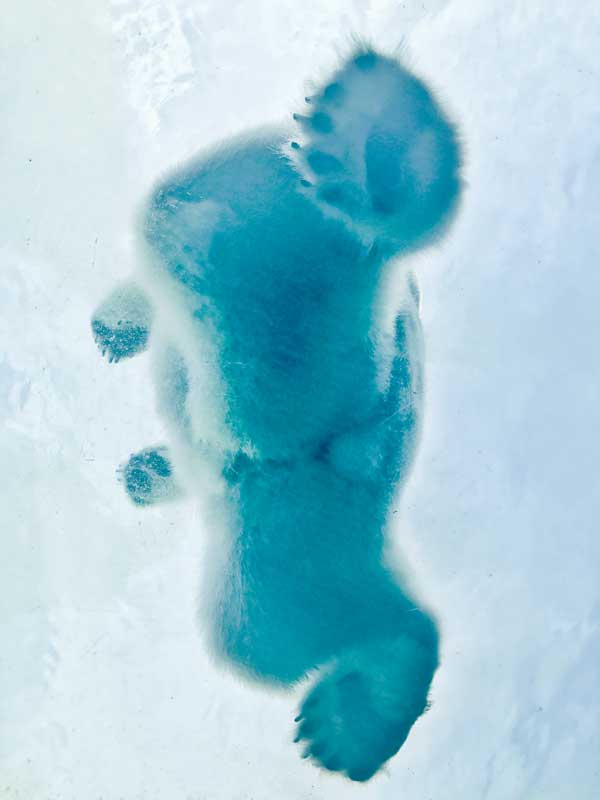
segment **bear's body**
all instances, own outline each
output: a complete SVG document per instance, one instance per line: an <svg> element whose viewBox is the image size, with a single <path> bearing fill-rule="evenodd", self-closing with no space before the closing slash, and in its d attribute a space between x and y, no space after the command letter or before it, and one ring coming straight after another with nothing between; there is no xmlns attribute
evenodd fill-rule
<svg viewBox="0 0 600 800"><path fill-rule="evenodd" d="M366 780L398 749L424 708L438 658L436 625L401 588L383 560L384 534L392 500L409 468L417 440L422 399L420 332L416 287L408 274L393 330L386 331L380 320L379 286L390 257L424 244L447 220L458 196L458 153L453 131L424 87L398 64L367 51L357 54L317 97L314 113L300 122L307 134L303 147L276 131L245 138L172 174L155 189L145 210L142 231L147 248L143 280L149 299L131 284L116 291L95 315L93 326L99 343L115 360L145 348L151 322L157 345L156 375L159 403L173 433L174 449L152 448L132 457L123 472L131 499L142 504L177 494L175 475L193 488L198 463L206 463L217 480L227 523L226 561L210 602L215 650L256 679L289 686L320 666L320 680L308 695L300 712L298 737L307 741L306 752L327 768Z"/></svg>

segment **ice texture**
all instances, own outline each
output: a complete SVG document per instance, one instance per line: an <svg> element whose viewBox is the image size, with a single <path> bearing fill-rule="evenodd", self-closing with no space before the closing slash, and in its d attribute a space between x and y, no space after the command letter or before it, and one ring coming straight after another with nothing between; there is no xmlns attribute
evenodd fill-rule
<svg viewBox="0 0 600 800"><path fill-rule="evenodd" d="M7 800L288 800L508 800L597 800L600 786L600 579L598 443L600 427L600 279L599 260L600 170L598 84L600 14L597 2L549 3L542 0L426 0L422 3L264 0L135 0L19 1L2 18L3 101L0 299L0 495L2 506L0 616L0 795ZM430 709L416 722L400 752L368 783L355 783L298 758L290 707L301 702L305 682L283 692L237 678L215 663L197 630L197 592L222 573L213 549L222 537L195 492L173 503L138 505L127 501L114 469L132 454L175 440L153 400L152 365L158 342L153 332L146 352L115 364L98 355L89 320L101 300L133 270L139 252L131 240L135 210L158 175L200 149L251 127L310 112L304 96L312 97L354 34L365 35L383 52L397 52L432 87L464 131L464 194L457 221L439 244L402 260L418 276L426 385L421 435L412 470L389 520L388 545L436 616L441 660L429 692ZM380 286L391 307L402 299L392 280ZM184 364L173 361L172 382L185 382Z"/></svg>

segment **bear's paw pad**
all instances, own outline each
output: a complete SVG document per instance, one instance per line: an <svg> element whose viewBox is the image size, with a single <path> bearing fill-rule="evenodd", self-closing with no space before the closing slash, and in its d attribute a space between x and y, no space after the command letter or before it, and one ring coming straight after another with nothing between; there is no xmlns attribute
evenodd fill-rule
<svg viewBox="0 0 600 800"><path fill-rule="evenodd" d="M146 506L161 500L168 499L176 494L176 489L173 478L172 468L165 447L149 448L131 456L129 460L120 470L121 476L128 494L132 501L137 505Z"/></svg>
<svg viewBox="0 0 600 800"><path fill-rule="evenodd" d="M369 676L362 671L334 670L319 681L307 695L295 720L298 724L295 741L304 743L303 758L310 758L325 769L346 774L352 781L368 781L388 759L396 753L406 738L412 722L391 719L379 708L372 695Z"/></svg>

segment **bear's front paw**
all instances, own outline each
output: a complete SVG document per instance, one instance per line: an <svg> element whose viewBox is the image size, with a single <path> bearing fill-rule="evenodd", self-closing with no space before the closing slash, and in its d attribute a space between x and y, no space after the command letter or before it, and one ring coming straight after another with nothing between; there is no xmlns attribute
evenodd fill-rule
<svg viewBox="0 0 600 800"><path fill-rule="evenodd" d="M456 132L429 90L399 62L368 49L360 49L335 75L332 81L307 100L311 113L293 115L298 127L297 140L291 141L286 153L294 164L301 178L299 191L358 229L366 242L376 236L397 252L441 231L456 205L460 188L460 152Z"/></svg>
<svg viewBox="0 0 600 800"><path fill-rule="evenodd" d="M175 497L180 493L174 481L171 464L165 446L157 448L148 448L131 456L129 460L120 470L127 492L133 502L137 505L148 505Z"/></svg>
<svg viewBox="0 0 600 800"><path fill-rule="evenodd" d="M98 319L92 319L92 329L94 338L103 356L107 357L110 363L117 362L122 359L131 357L145 350L148 344L149 332L148 328L122 320L118 320L115 327L111 327Z"/></svg>
<svg viewBox="0 0 600 800"><path fill-rule="evenodd" d="M107 356L110 362L116 362L122 359L131 357L145 350L148 345L152 315L152 308L144 293L131 281L117 287L105 300L93 315L91 326L94 338L103 355Z"/></svg>

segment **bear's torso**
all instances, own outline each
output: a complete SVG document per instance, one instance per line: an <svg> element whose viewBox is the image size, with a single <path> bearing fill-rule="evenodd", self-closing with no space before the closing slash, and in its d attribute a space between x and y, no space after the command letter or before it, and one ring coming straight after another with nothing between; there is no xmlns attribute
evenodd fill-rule
<svg viewBox="0 0 600 800"><path fill-rule="evenodd" d="M363 242L340 221L326 215L300 192L300 177L279 151L279 139L249 143L180 172L155 192L145 234L171 279L182 289L180 312L193 318L198 332L198 358L206 357L205 332L209 326L225 403L228 428L236 441L262 458L284 459L319 450L325 438L368 420L377 410L381 390L377 384L375 299L382 266L375 244Z"/></svg>
<svg viewBox="0 0 600 800"><path fill-rule="evenodd" d="M205 409L200 365L206 360L208 338L211 342L211 362L218 377L229 452L223 459L230 533L224 569L212 598L217 648L235 662L263 676L285 681L298 679L309 663L317 663L334 646L346 646L362 627L376 635L379 630L372 613L374 605L402 607L401 594L381 572L383 533L394 487L410 463L418 429L420 405L419 328L415 298L405 302L402 330L387 337L388 379L381 382L381 341L375 301L383 264L374 242L365 243L339 220L324 213L300 191L300 177L279 151L279 139L246 144L187 168L163 183L151 200L145 234L171 291L169 334L173 338L172 314L184 315L188 321L157 378L167 411L191 446ZM369 613L362 621L357 612L367 597ZM286 619L296 619L286 645Z"/></svg>

